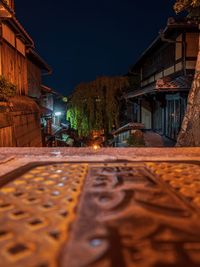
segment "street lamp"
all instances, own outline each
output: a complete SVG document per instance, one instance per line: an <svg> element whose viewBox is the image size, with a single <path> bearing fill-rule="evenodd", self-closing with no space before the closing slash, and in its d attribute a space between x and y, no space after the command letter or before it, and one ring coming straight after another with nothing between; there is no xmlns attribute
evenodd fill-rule
<svg viewBox="0 0 200 267"><path fill-rule="evenodd" d="M63 114L60 112L55 112L55 116L61 116Z"/></svg>

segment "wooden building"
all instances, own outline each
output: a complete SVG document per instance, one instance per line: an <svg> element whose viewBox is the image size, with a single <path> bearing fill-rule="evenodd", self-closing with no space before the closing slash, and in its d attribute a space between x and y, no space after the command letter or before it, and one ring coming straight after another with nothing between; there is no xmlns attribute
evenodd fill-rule
<svg viewBox="0 0 200 267"><path fill-rule="evenodd" d="M41 90L42 95L41 96L40 100L41 112L41 123L43 146L52 146L57 144L57 141L56 143L58 133L63 129L61 128L68 128L68 126L66 120L66 113L67 105L65 99L62 95L50 88L46 86L42 85Z"/></svg>
<svg viewBox="0 0 200 267"><path fill-rule="evenodd" d="M140 76L140 87L131 91L125 95L125 98L131 102L132 117L134 122L140 122L144 124L146 129L152 129L174 140L176 140L184 115L186 107L188 94L193 79L198 50L198 35L199 37L198 23L186 19L176 20L174 18L170 18L166 27L163 31L143 53L139 59L131 69L132 74L138 73Z"/></svg>
<svg viewBox="0 0 200 267"><path fill-rule="evenodd" d="M40 109L35 100L39 100L41 95L42 74L45 73L50 74L51 70L45 62L36 52L34 47L34 43L32 39L17 19L15 15L14 4L14 0L1 0L0 3L0 77L4 78L16 87L16 93L12 98L6 96L6 92L3 92L3 99L0 100L0 110L1 114L0 119L0 146L41 146L40 113ZM10 117L9 123L5 118Z"/></svg>

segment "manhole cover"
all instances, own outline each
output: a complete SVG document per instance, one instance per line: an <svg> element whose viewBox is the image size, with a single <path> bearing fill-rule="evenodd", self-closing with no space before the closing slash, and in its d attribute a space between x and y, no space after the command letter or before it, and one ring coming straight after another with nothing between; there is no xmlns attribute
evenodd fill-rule
<svg viewBox="0 0 200 267"><path fill-rule="evenodd" d="M13 267L23 266L30 267L54 266L71 267L83 267L87 266L94 267L130 267L134 266L143 267L157 267L161 266L192 267L200 266L200 166L196 163L143 162L135 163L59 163L35 167L15 177L3 177L4 181L0 191L0 266Z"/></svg>

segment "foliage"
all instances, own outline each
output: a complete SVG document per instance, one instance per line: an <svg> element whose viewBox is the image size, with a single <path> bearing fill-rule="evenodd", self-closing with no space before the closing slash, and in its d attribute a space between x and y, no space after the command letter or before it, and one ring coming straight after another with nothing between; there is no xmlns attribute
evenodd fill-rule
<svg viewBox="0 0 200 267"><path fill-rule="evenodd" d="M200 0L176 0L176 4L175 2L174 8L176 12L177 13L181 12L185 10L190 10L192 8L196 8L200 6Z"/></svg>
<svg viewBox="0 0 200 267"><path fill-rule="evenodd" d="M5 77L1 76L0 77L0 95L4 97L11 97L15 95L16 95L16 86L5 79Z"/></svg>
<svg viewBox="0 0 200 267"><path fill-rule="evenodd" d="M71 126L79 131L79 135L86 136L93 130L99 130L104 129L106 134L111 130L113 125L118 127L119 105L119 100L122 93L123 89L129 86L128 78L119 76L120 77L100 77L93 81L86 83L81 83L76 87L71 99L67 114L67 119L70 118Z"/></svg>

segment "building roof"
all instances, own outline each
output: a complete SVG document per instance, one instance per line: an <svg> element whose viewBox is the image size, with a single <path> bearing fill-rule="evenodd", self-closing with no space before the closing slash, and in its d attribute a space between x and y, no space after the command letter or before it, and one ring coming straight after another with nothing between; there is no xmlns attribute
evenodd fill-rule
<svg viewBox="0 0 200 267"><path fill-rule="evenodd" d="M15 16L13 16L10 21L12 25L13 26L22 34L25 39L27 43L28 44L32 46L33 48L34 46L34 42L33 40L21 24L17 19Z"/></svg>
<svg viewBox="0 0 200 267"><path fill-rule="evenodd" d="M170 33L174 31L174 30L178 30L181 31L189 29L192 30L197 30L198 32L198 22L196 21L189 20L186 18L177 19L173 18L169 18L167 24L167 25L163 31L162 32L163 35L167 37L171 34ZM133 69L137 69L137 68L141 63L144 58L156 48L159 44L163 43L160 33L147 48L140 56L136 62L131 68L131 72L135 70Z"/></svg>
<svg viewBox="0 0 200 267"><path fill-rule="evenodd" d="M52 94L53 92L54 91L50 88L44 85L41 86L41 91L45 93L48 93Z"/></svg>
<svg viewBox="0 0 200 267"><path fill-rule="evenodd" d="M52 72L52 70L50 67L34 50L35 44L34 46L34 41L21 24L17 19L15 15L14 10L7 4L5 0L0 0L0 4L5 11L4 13L7 12L5 15L0 13L0 17L3 16L3 18L6 22L6 23L10 25L13 29L19 36L24 42L27 48L28 48L26 52L27 52L28 55L41 69L49 74L53 73Z"/></svg>
<svg viewBox="0 0 200 267"><path fill-rule="evenodd" d="M45 93L54 94L52 95L60 96L60 94L52 89L53 88L47 87L49 86L42 85L41 88L42 92Z"/></svg>
<svg viewBox="0 0 200 267"><path fill-rule="evenodd" d="M1 10L1 11L8 11L11 15L14 14L14 11L8 4L5 0L0 0ZM8 16L8 13L7 12L3 14L6 15L7 14Z"/></svg>
<svg viewBox="0 0 200 267"><path fill-rule="evenodd" d="M170 92L183 91L187 91L191 88L192 80L193 82L193 77L192 75L188 75L186 76L181 76L174 78L169 77L165 77L156 81L156 82L142 89L134 90L131 92L125 95L124 96L125 99L128 99L136 97L150 93L157 92Z"/></svg>
<svg viewBox="0 0 200 267"><path fill-rule="evenodd" d="M46 74L51 74L52 72L52 70L50 66L36 53L36 51L31 48L30 47L27 51L27 54L31 60L35 62L41 69L42 70L46 72L48 73Z"/></svg>
<svg viewBox="0 0 200 267"><path fill-rule="evenodd" d="M135 130L144 129L144 124L140 123L129 123L112 132L113 135L116 135L121 133L124 132L131 130Z"/></svg>
<svg viewBox="0 0 200 267"><path fill-rule="evenodd" d="M164 89L170 90L171 89L190 89L193 79L193 75L188 75L186 76L179 76L173 79L169 77L165 77L156 81L156 88L158 91L162 91Z"/></svg>
<svg viewBox="0 0 200 267"><path fill-rule="evenodd" d="M53 111L45 107L41 106L40 107L40 111L43 116L48 117L52 115Z"/></svg>
<svg viewBox="0 0 200 267"><path fill-rule="evenodd" d="M11 25L15 30L21 34L22 34L23 38L26 42L26 44L28 44L34 47L34 43L32 39L28 33L26 31L21 24L17 19L15 15L15 13L13 9L9 6L5 0L0 0L1 12L0 16L1 16L2 19L7 20L10 25L11 23Z"/></svg>

